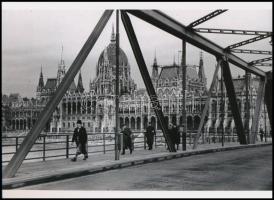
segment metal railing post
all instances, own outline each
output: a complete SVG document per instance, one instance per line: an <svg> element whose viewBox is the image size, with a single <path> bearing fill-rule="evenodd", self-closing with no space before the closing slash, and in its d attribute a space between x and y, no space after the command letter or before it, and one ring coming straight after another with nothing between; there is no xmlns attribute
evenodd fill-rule
<svg viewBox="0 0 274 200"><path fill-rule="evenodd" d="M185 151L186 151L186 134L185 130L182 134L182 150Z"/></svg>
<svg viewBox="0 0 274 200"><path fill-rule="evenodd" d="M18 137L16 137L16 152L18 148Z"/></svg>
<svg viewBox="0 0 274 200"><path fill-rule="evenodd" d="M66 135L66 158L69 158L69 135Z"/></svg>
<svg viewBox="0 0 274 200"><path fill-rule="evenodd" d="M157 145L156 144L157 139L156 138L156 130L155 132L154 139L155 145L155 149Z"/></svg>
<svg viewBox="0 0 274 200"><path fill-rule="evenodd" d="M146 140L145 131L144 134L144 149L146 149Z"/></svg>
<svg viewBox="0 0 274 200"><path fill-rule="evenodd" d="M103 132L103 149L104 155L106 153L105 146L105 132Z"/></svg>
<svg viewBox="0 0 274 200"><path fill-rule="evenodd" d="M45 151L46 139L46 135L44 135L43 138L43 161L45 161Z"/></svg>

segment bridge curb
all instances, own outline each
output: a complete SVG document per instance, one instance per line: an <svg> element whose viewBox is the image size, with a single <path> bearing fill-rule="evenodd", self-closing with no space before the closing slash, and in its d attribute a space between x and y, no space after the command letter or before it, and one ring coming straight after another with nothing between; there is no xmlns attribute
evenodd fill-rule
<svg viewBox="0 0 274 200"><path fill-rule="evenodd" d="M61 175L60 173L43 174L37 175L36 177L20 178L10 178L2 179L2 189L12 189L38 184L61 180L70 178L74 178L86 175L89 175L116 169L118 169L150 163L179 158L210 153L233 150L248 148L261 147L272 145L272 141L271 143L257 144L244 145L227 147L220 147L202 150L195 150L186 152L182 152L170 153L169 152L165 153L152 154L151 157L145 158L141 158L124 160L112 161L108 165L103 165L95 166L87 168L71 170L64 170Z"/></svg>

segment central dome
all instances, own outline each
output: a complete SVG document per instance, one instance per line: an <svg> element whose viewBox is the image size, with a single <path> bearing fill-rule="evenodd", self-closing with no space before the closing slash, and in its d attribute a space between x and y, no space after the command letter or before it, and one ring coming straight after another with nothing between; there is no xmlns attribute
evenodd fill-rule
<svg viewBox="0 0 274 200"><path fill-rule="evenodd" d="M104 64L107 60L109 67L112 67L114 70L116 66L116 44L111 42L101 53L98 60L97 67L97 71L96 75L98 76L99 75L100 67L104 66ZM119 49L119 66L129 66L128 61L128 59L124 51L120 48Z"/></svg>
<svg viewBox="0 0 274 200"><path fill-rule="evenodd" d="M112 29L110 44L102 51L99 57L96 67L96 77L90 86L90 90L93 90L97 94L101 95L110 94L114 94L115 92L116 65L116 41L114 31L114 29ZM130 73L130 67L127 56L123 50L119 47L119 86L120 94L130 94L136 89L136 85L132 79Z"/></svg>

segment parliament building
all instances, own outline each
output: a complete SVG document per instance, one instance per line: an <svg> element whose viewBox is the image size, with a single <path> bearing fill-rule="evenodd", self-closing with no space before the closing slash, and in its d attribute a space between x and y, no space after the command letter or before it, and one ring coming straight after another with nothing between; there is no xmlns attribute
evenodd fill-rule
<svg viewBox="0 0 274 200"><path fill-rule="evenodd" d="M112 29L110 44L100 53L96 67L96 77L89 84L89 89L84 89L81 72L79 72L77 84L73 81L68 90L57 107L48 123L43 131L58 133L65 133L72 132L76 126L76 120L81 119L87 131L92 133L99 132L114 132L115 128L115 93L116 45L114 29ZM125 52L120 47L119 54L119 122L120 126L124 123L134 131L142 131L150 121L157 131L161 129L155 114L146 89L138 89L136 84L132 78L131 67ZM9 101L2 102L2 106L9 107L7 113L8 117L6 121L5 125L8 130L29 130L33 125L46 104L53 94L65 75L66 71L66 66L62 56L57 71L57 76L53 78L47 78L45 85L42 68L36 90L36 98L29 99L18 97ZM163 66L158 64L156 54L150 68L152 81L165 118L168 123L181 124L183 120L182 115L182 66L174 62L169 65ZM189 131L198 129L202 112L208 95L207 86L207 79L205 75L204 67L202 52L197 60L198 65L186 65L186 96L187 128ZM231 112L226 92L224 87L224 98L225 111L221 118L220 104L221 100L220 79L215 84L204 126L203 131L206 134L210 132L217 132L222 126L228 134L235 132L235 126ZM249 98L249 107L250 117L246 118L247 108L245 98L245 77L240 76L233 79L237 99L243 122L245 124L251 128L253 114L255 109L259 79L250 75ZM259 127L263 127L265 114L263 107L262 108ZM6 95L5 99L10 99Z"/></svg>

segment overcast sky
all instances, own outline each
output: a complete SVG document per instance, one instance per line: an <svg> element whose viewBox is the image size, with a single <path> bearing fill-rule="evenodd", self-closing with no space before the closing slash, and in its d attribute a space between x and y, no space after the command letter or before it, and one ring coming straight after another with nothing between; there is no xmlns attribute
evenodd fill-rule
<svg viewBox="0 0 274 200"><path fill-rule="evenodd" d="M91 3L2 3L2 94L8 94L18 92L23 96L33 97L38 83L41 66L43 67L44 81L48 78L56 78L58 62L60 61L62 44L64 48L63 57L68 69L103 13L104 9L127 8L134 8L159 9L182 23L186 25L203 16L217 9L228 7L228 11L198 26L202 28L221 28L251 30L272 31L272 8L271 3L204 3L151 3L147 4L143 3L129 4ZM181 48L181 41L165 32L137 18L130 16L139 42L147 65L150 72L156 48L158 65L173 64L173 58L178 63L178 52ZM115 12L109 21L81 69L85 90L89 89L89 81L95 79L95 67L101 52L109 44L112 24L115 24ZM137 84L138 88L143 88L144 85L124 29L120 22L120 46L127 54L131 68L132 77ZM250 36L207 34L201 34L223 47L254 37ZM209 87L216 62L214 56L204 52L204 65ZM199 65L199 49L187 44L187 64ZM269 44L270 38L241 47L247 49L272 50ZM244 55L237 55L247 61L254 60L268 56ZM236 76L245 72L232 66L232 75ZM271 69L265 67L261 69L267 71ZM76 84L78 80L78 74L75 79Z"/></svg>

